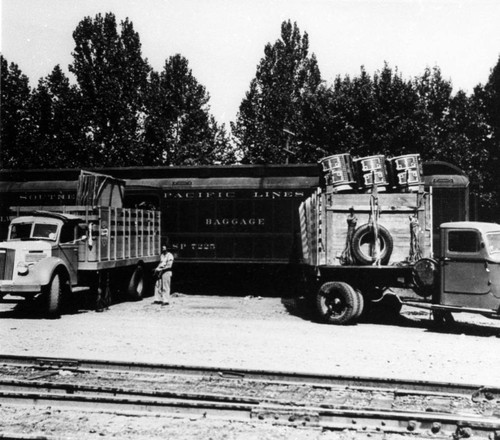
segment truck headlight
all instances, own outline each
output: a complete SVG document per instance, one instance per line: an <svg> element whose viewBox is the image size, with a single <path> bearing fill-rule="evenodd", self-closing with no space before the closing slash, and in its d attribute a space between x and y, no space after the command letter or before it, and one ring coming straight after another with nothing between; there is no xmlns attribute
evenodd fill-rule
<svg viewBox="0 0 500 440"><path fill-rule="evenodd" d="M25 263L23 262L19 262L17 266L17 271L18 275L27 275L29 271L29 266Z"/></svg>

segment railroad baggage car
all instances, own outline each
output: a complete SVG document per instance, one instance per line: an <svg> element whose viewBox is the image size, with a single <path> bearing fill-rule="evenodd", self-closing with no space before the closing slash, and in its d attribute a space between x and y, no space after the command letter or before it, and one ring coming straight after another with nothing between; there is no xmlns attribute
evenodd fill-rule
<svg viewBox="0 0 500 440"><path fill-rule="evenodd" d="M302 260L298 207L317 187L323 177L317 164L300 165L245 165L221 166L112 168L91 170L125 180L124 207L158 208L162 213L162 240L167 240L177 255L176 267L196 264L197 269L203 266L250 266L283 267ZM76 203L76 186L80 170L5 170L0 172L0 194L1 238L5 237L10 205L70 205ZM433 228L435 233L443 221L469 220L469 181L460 169L444 162L430 162L422 164L426 191L432 187L433 195Z"/></svg>

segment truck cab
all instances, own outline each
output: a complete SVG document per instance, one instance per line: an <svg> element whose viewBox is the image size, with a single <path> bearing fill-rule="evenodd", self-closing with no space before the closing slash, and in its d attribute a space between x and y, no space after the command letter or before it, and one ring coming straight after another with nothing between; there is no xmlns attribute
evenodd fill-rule
<svg viewBox="0 0 500 440"><path fill-rule="evenodd" d="M473 222L450 222L441 224L441 256L440 263L441 269L440 288L433 302L445 306L465 311L477 311L484 310L486 315L498 315L500 304L500 225L491 223Z"/></svg>
<svg viewBox="0 0 500 440"><path fill-rule="evenodd" d="M14 296L34 297L41 293L46 285L50 283L55 271L59 271L63 281L75 285L77 281L79 242L86 237L83 234L84 230L81 218L68 214L63 214L48 212L37 212L32 215L21 216L12 220L9 227L7 240L0 244L0 295L3 296L7 293Z"/></svg>

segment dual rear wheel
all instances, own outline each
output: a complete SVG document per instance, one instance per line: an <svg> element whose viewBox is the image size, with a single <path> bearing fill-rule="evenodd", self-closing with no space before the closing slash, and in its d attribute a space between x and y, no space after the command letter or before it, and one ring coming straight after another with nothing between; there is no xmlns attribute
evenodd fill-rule
<svg viewBox="0 0 500 440"><path fill-rule="evenodd" d="M129 298L134 301L138 301L142 300L145 295L146 287L145 275L144 270L142 265L138 265L135 269L130 279L127 289L127 293Z"/></svg>
<svg viewBox="0 0 500 440"><path fill-rule="evenodd" d="M341 325L345 325L353 323L361 316L364 306L364 300L361 293L345 282L327 282L321 286L316 297L316 307L319 318L325 323Z"/></svg>

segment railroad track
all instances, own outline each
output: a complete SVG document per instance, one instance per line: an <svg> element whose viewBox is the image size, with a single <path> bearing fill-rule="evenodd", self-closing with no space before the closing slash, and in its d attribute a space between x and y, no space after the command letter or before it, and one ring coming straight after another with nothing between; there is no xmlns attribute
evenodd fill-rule
<svg viewBox="0 0 500 440"><path fill-rule="evenodd" d="M419 381L404 381L369 378L273 372L238 369L233 370L138 363L0 355L0 399L3 405L50 406L76 410L109 412L116 414L161 414L179 417L221 418L231 420L269 423L334 430L417 435L421 437L458 439L476 437L500 440L500 391L490 387Z"/></svg>

